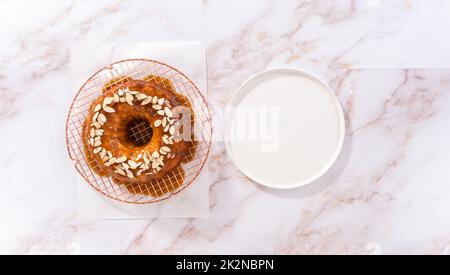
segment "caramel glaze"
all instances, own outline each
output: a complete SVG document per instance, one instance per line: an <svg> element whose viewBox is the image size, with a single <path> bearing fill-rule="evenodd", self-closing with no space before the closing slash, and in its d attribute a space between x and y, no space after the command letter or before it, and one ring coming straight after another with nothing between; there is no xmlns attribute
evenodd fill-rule
<svg viewBox="0 0 450 275"><path fill-rule="evenodd" d="M173 107L183 105L191 111L191 129L194 129L194 116L191 103L188 98L176 92L175 88L170 80L154 75L149 75L140 80L134 80L130 77L114 78L107 83L102 90L102 94L92 103L87 118L84 123L82 135L86 160L92 170L100 176L109 176L117 184L124 185L130 193L159 197L177 189L183 184L185 177L185 172L180 164L194 160L197 143L192 130L191 141L182 140L171 145L172 153L176 153L173 159L165 159L163 168L159 172L149 175L144 173L131 179L115 173L113 168L105 166L98 154L93 154L93 149L88 143L90 126L94 113L93 109L97 104L102 103L104 98L111 96L120 88L126 86L131 90L138 91L147 95L162 97L167 99ZM126 156L130 159L134 159L141 153L147 152L150 154L161 147L163 143L161 138L163 134L161 127L153 128L153 135L147 144L140 146L128 142L126 126L131 119L143 119L148 121L152 126L158 117L150 104L143 106L136 102L132 106L126 103L117 103L114 107L117 112L106 114L107 121L103 127L102 147L111 152L116 156Z"/></svg>

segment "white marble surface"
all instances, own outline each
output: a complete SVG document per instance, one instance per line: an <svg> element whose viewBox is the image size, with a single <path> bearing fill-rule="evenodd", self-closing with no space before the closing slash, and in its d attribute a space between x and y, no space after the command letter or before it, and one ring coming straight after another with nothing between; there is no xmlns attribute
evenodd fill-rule
<svg viewBox="0 0 450 275"><path fill-rule="evenodd" d="M259 0L243 1L204 0L154 1L31 1L0 0L0 141L2 152L0 156L0 253L131 253L293 253L415 253L448 254L450 250L450 132L448 125L450 113L450 34L447 30L450 23L450 1L442 0L360 0L320 1L304 0L280 1ZM347 114L348 131L343 153L330 173L312 186L287 192L264 190L242 176L227 156L221 142L216 142L210 158L210 217L205 219L159 219L132 221L81 221L75 206L76 175L65 150L64 124L72 93L68 80L71 44L91 41L131 43L166 40L204 40L207 44L209 100L216 119L216 135L221 136L221 113L232 92L251 74L270 67L285 66L305 68L318 74L334 88Z"/></svg>

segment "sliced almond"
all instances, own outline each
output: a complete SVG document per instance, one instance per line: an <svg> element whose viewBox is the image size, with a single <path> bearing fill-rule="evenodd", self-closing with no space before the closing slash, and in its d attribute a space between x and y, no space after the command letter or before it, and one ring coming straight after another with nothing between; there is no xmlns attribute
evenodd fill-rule
<svg viewBox="0 0 450 275"><path fill-rule="evenodd" d="M89 141L90 145L93 146L94 146L94 138L90 138Z"/></svg>
<svg viewBox="0 0 450 275"><path fill-rule="evenodd" d="M101 113L100 113L98 117L98 123L99 121L100 125L104 125L102 124L106 123L107 120L105 115Z"/></svg>
<svg viewBox="0 0 450 275"><path fill-rule="evenodd" d="M135 169L139 166L138 165L135 161L131 160L129 160L128 163L131 169Z"/></svg>
<svg viewBox="0 0 450 275"><path fill-rule="evenodd" d="M127 157L125 156L121 156L123 157L120 157L116 159L116 163L122 163L126 161L127 159Z"/></svg>
<svg viewBox="0 0 450 275"><path fill-rule="evenodd" d="M165 127L166 127L167 123L167 117L164 117L162 121L162 126Z"/></svg>
<svg viewBox="0 0 450 275"><path fill-rule="evenodd" d="M171 126L170 125L166 125L165 129L164 127L164 132L168 132Z"/></svg>
<svg viewBox="0 0 450 275"><path fill-rule="evenodd" d="M94 113L92 120L95 121L97 121L98 115L99 117L99 112L95 112L97 113Z"/></svg>
<svg viewBox="0 0 450 275"><path fill-rule="evenodd" d="M160 120L156 120L154 123L154 127L159 127L161 125L162 121Z"/></svg>
<svg viewBox="0 0 450 275"><path fill-rule="evenodd" d="M114 113L115 112L115 108L114 110L113 108L108 106L104 106L103 109L105 112L110 113Z"/></svg>
<svg viewBox="0 0 450 275"><path fill-rule="evenodd" d="M157 104L158 101L158 97L156 96L154 96L152 100L153 105L154 104Z"/></svg>
<svg viewBox="0 0 450 275"><path fill-rule="evenodd" d="M126 101L129 105L133 105L133 99L134 99L132 95L130 93L126 93L125 97Z"/></svg>
<svg viewBox="0 0 450 275"><path fill-rule="evenodd" d="M165 100L164 98L159 98L161 99L158 99L157 103L160 105L163 105Z"/></svg>
<svg viewBox="0 0 450 275"><path fill-rule="evenodd" d="M150 163L149 159L145 156L143 158L145 164L148 165Z"/></svg>
<svg viewBox="0 0 450 275"><path fill-rule="evenodd" d="M169 134L173 136L175 132L175 128L172 124L172 126L170 126L169 133L171 133Z"/></svg>
<svg viewBox="0 0 450 275"><path fill-rule="evenodd" d="M132 95L136 95L140 93L141 92L135 91L130 91L128 92Z"/></svg>
<svg viewBox="0 0 450 275"><path fill-rule="evenodd" d="M167 117L172 118L173 114L171 110L167 107L165 107L164 110Z"/></svg>
<svg viewBox="0 0 450 275"><path fill-rule="evenodd" d="M94 149L93 152L95 154L99 153L102 149L102 147L98 147Z"/></svg>
<svg viewBox="0 0 450 275"><path fill-rule="evenodd" d="M131 178L135 178L134 177L133 173L129 170L126 170L126 173L127 177Z"/></svg>
<svg viewBox="0 0 450 275"><path fill-rule="evenodd" d="M90 125L98 129L102 127L101 126L100 123L96 122L95 122Z"/></svg>
<svg viewBox="0 0 450 275"><path fill-rule="evenodd" d="M141 105L146 105L152 102L152 97L150 96L148 97L144 100L142 101Z"/></svg>
<svg viewBox="0 0 450 275"><path fill-rule="evenodd" d="M94 141L100 141L101 139L101 137L99 136L95 136L94 139Z"/></svg>
<svg viewBox="0 0 450 275"><path fill-rule="evenodd" d="M98 112L102 107L101 104L97 104L94 108L94 112Z"/></svg>
<svg viewBox="0 0 450 275"><path fill-rule="evenodd" d="M163 108L159 105L155 104L156 105L152 105L152 108L156 110L160 110Z"/></svg>
<svg viewBox="0 0 450 275"><path fill-rule="evenodd" d="M95 137L95 129L93 128L91 128L90 132L90 136L91 138Z"/></svg>
<svg viewBox="0 0 450 275"><path fill-rule="evenodd" d="M124 162L124 163L121 164L124 169L129 169L130 168L128 164Z"/></svg>
<svg viewBox="0 0 450 275"><path fill-rule="evenodd" d="M107 154L111 159L113 157L112 153L108 151L107 150Z"/></svg>
<svg viewBox="0 0 450 275"><path fill-rule="evenodd" d="M158 151L154 151L152 154L152 158L158 158L160 155Z"/></svg>
<svg viewBox="0 0 450 275"><path fill-rule="evenodd" d="M145 100L143 99L147 99L147 96L144 94L140 93L136 95L136 99L140 101Z"/></svg>
<svg viewBox="0 0 450 275"><path fill-rule="evenodd" d="M106 104L107 105L111 104L114 100L114 97L105 97L103 101L103 108Z"/></svg>
<svg viewBox="0 0 450 275"><path fill-rule="evenodd" d="M102 144L103 143L99 140L97 140L95 141L93 146L98 147L96 146L101 146Z"/></svg>
<svg viewBox="0 0 450 275"><path fill-rule="evenodd" d="M171 152L171 149L169 147L165 146L164 146L160 148L161 150L167 153Z"/></svg>
<svg viewBox="0 0 450 275"><path fill-rule="evenodd" d="M169 144L168 136L166 135L165 134L162 138L164 144Z"/></svg>
<svg viewBox="0 0 450 275"><path fill-rule="evenodd" d="M168 119L169 124L172 125L174 124L176 120L174 119Z"/></svg>
<svg viewBox="0 0 450 275"><path fill-rule="evenodd" d="M119 100L119 102L123 103L127 102L126 101L125 97L121 97Z"/></svg>
<svg viewBox="0 0 450 275"><path fill-rule="evenodd" d="M158 110L157 113L159 115L164 116L164 110Z"/></svg>
<svg viewBox="0 0 450 275"><path fill-rule="evenodd" d="M119 168L118 167L115 171L115 173L119 174L123 176L127 176L126 175L125 171Z"/></svg>
<svg viewBox="0 0 450 275"><path fill-rule="evenodd" d="M144 172L143 168L142 170L141 168L137 173L136 175L139 176L143 173L141 172Z"/></svg>
<svg viewBox="0 0 450 275"><path fill-rule="evenodd" d="M102 136L104 132L104 130L102 129L99 129L95 130L95 135L98 136Z"/></svg>
<svg viewBox="0 0 450 275"><path fill-rule="evenodd" d="M106 149L103 148L101 152L100 153L100 157L103 158L106 156Z"/></svg>
<svg viewBox="0 0 450 275"><path fill-rule="evenodd" d="M152 162L152 167L151 165L152 169L156 169L159 165L159 163L157 162Z"/></svg>
<svg viewBox="0 0 450 275"><path fill-rule="evenodd" d="M118 94L114 94L114 102L118 103L120 100L120 98Z"/></svg>

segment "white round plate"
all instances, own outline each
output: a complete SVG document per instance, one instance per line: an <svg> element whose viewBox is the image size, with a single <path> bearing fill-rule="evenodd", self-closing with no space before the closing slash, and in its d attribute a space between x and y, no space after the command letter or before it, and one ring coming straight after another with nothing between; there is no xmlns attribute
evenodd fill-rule
<svg viewBox="0 0 450 275"><path fill-rule="evenodd" d="M306 185L316 180L328 171L336 160L342 148L345 132L345 122L342 108L333 91L324 83L314 76L301 70L284 68L269 70L253 76L240 87L229 102L225 116L225 142L228 153L238 168L248 177L258 183L268 187L282 189L293 188Z"/></svg>

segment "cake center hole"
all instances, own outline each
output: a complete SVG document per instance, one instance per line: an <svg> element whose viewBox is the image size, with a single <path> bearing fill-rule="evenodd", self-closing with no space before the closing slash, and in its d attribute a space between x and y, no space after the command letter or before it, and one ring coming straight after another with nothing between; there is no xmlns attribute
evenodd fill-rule
<svg viewBox="0 0 450 275"><path fill-rule="evenodd" d="M129 121L126 127L127 131L127 137L129 142L135 146L141 146L145 145L150 141L152 137L153 131L150 124L146 119L138 118L133 118L133 119Z"/></svg>

